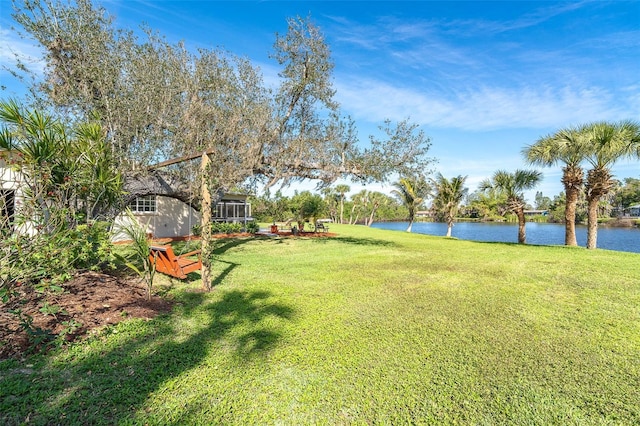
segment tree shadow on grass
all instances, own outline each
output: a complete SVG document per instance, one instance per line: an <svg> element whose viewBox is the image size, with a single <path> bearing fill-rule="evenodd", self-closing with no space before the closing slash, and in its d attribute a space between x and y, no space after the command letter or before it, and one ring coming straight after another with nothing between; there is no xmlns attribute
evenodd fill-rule
<svg viewBox="0 0 640 426"><path fill-rule="evenodd" d="M212 287L215 287L221 284L225 279L239 264L231 262L219 260L217 260L214 262L225 264L227 265L223 271L219 273L217 277L212 280Z"/></svg>
<svg viewBox="0 0 640 426"><path fill-rule="evenodd" d="M315 243L324 244L332 242L336 242L353 245L368 246L393 247L397 247L399 245L397 243L390 241L372 238L361 238L342 236L337 237L317 238L310 239Z"/></svg>
<svg viewBox="0 0 640 426"><path fill-rule="evenodd" d="M213 245L213 251L212 249L213 254L218 255L224 254L227 251L234 248L252 241L252 238L231 238L229 239L221 239L212 241Z"/></svg>
<svg viewBox="0 0 640 426"><path fill-rule="evenodd" d="M584 249L584 247L574 246L567 246L560 244L535 244L525 243L511 242L489 241L474 241L475 243L483 245L510 247L524 248L539 247L556 248L563 249Z"/></svg>
<svg viewBox="0 0 640 426"><path fill-rule="evenodd" d="M56 361L54 356L43 358L44 367L31 370L17 369L0 373L0 423L9 425L30 422L37 424L113 424L135 420L136 413L151 394L162 388L165 382L195 368L205 361L212 351L227 352L227 356L249 362L263 358L282 338L282 331L270 317L291 320L295 313L293 307L270 300L271 294L266 291L249 291L235 290L224 293L185 293L179 300L173 313L145 322L141 320L123 323L116 327L107 329L90 344L82 344L83 351L63 356L64 361Z"/></svg>

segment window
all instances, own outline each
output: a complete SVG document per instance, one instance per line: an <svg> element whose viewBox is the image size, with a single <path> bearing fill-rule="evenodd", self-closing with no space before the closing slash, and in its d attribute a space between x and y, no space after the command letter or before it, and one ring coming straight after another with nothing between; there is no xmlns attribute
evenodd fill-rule
<svg viewBox="0 0 640 426"><path fill-rule="evenodd" d="M242 201L222 201L216 205L214 219L236 220L243 219L247 216L246 212L249 208L249 204Z"/></svg>
<svg viewBox="0 0 640 426"><path fill-rule="evenodd" d="M156 213L156 195L149 196L141 197L135 199L130 202L129 207L133 213Z"/></svg>

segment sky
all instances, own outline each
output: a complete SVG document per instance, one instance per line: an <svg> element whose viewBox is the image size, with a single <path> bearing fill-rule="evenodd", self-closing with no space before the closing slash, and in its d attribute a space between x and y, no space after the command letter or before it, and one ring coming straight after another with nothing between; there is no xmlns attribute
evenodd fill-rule
<svg viewBox="0 0 640 426"><path fill-rule="evenodd" d="M510 171L529 167L520 153L526 146L559 129L594 121L640 120L640 1L531 1L470 1L210 1L204 0L170 1L103 0L99 2L115 20L116 26L137 30L142 22L166 36L169 41L183 41L188 48L222 48L250 60L261 69L266 82L277 80L278 66L270 57L276 33L286 34L288 17L309 17L322 30L335 62L333 82L342 111L356 121L360 141L366 145L370 134L380 135L378 128L387 118L394 122L408 118L431 138L430 155L438 160L433 169L449 178L459 175L466 176L470 193L476 190L479 183L500 169ZM4 68L13 66L12 51L22 56L35 69L43 66L36 47L12 30L11 1L0 0L0 60ZM542 182L526 196L531 203L537 190L552 198L561 191L561 166L537 169L544 173ZM0 71L0 99L19 96L24 91L5 70ZM640 161L623 161L613 168L616 179L640 178ZM391 185L370 184L365 188L389 193ZM312 189L313 185L295 184L289 190ZM352 194L363 188L351 183Z"/></svg>

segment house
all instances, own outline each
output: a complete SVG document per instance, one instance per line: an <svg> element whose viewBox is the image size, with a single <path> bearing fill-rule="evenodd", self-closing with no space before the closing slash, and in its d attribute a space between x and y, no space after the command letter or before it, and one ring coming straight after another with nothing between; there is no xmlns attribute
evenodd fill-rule
<svg viewBox="0 0 640 426"><path fill-rule="evenodd" d="M419 210L421 211L417 211L415 214L416 219L427 218L433 217L433 212L430 210Z"/></svg>
<svg viewBox="0 0 640 426"><path fill-rule="evenodd" d="M624 214L625 216L634 217L640 217L640 204L636 204L638 205L634 205L630 206L624 210Z"/></svg>
<svg viewBox="0 0 640 426"><path fill-rule="evenodd" d="M0 231L9 230L13 230L15 213L20 209L22 198L21 184L23 175L16 166L18 158L14 153L0 148Z"/></svg>
<svg viewBox="0 0 640 426"><path fill-rule="evenodd" d="M192 234L193 226L200 225L201 219L200 213L184 202L173 198L156 195L135 198L128 206L139 223L146 227L146 232L156 238L171 238L188 236ZM246 226L247 222L252 221L251 212L251 205L247 201L248 196L240 194L226 194L218 203L212 214L212 221L218 222L241 223ZM115 218L114 229L118 229L121 225L126 223L129 219L122 213ZM116 233L112 241L120 241L128 239L121 233Z"/></svg>
<svg viewBox="0 0 640 426"><path fill-rule="evenodd" d="M548 216L549 213L548 210L544 209L534 209L530 210L523 210L523 214L526 216Z"/></svg>
<svg viewBox="0 0 640 426"><path fill-rule="evenodd" d="M134 199L128 206L140 224L144 225L148 233L157 238L177 237L191 235L193 227L200 224L201 215L187 204L173 198L161 196L149 196ZM0 231L13 230L15 214L20 211L22 200L23 177L16 165L19 160L17 155L9 151L0 149ZM240 223L244 225L251 220L251 205L247 201L248 196L240 194L229 194L222 197L212 214L212 221ZM125 214L121 213L116 217L114 229L117 231L112 240L117 241L127 239L121 233L117 233L118 226L128 220ZM26 232L36 232L28 223L24 225Z"/></svg>

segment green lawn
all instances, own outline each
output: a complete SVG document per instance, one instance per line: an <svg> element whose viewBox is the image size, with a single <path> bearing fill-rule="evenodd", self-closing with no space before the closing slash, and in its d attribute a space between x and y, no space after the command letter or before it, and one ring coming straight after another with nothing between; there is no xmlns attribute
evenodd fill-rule
<svg viewBox="0 0 640 426"><path fill-rule="evenodd" d="M640 254L571 248L471 242L360 227L331 225L340 237L316 239L245 239L220 242L215 267L215 290L203 294L199 280L157 289L178 302L172 314L151 321L129 320L55 355L0 364L0 424L100 424L428 424L640 424Z"/></svg>

